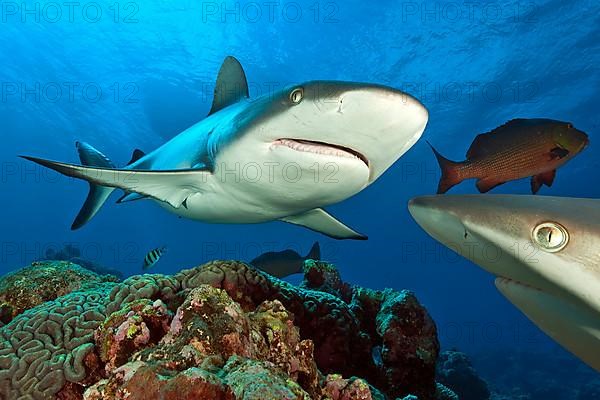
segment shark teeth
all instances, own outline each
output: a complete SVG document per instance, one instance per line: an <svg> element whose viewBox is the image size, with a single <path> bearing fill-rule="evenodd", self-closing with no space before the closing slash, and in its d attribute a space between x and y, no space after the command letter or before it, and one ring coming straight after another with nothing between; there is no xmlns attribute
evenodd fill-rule
<svg viewBox="0 0 600 400"><path fill-rule="evenodd" d="M288 139L285 138L276 140L273 144L275 146L284 146L297 151L307 152L315 154L320 154L338 157L356 159L362 161L365 165L369 165L368 160L361 154L351 149L346 148L342 146L329 144L327 143L313 141Z"/></svg>

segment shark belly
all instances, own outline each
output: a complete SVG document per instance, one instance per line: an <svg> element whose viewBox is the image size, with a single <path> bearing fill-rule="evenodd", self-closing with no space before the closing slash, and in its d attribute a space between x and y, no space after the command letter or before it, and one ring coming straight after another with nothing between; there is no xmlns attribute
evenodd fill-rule
<svg viewBox="0 0 600 400"><path fill-rule="evenodd" d="M369 170L365 168L356 168L356 162L344 159L325 160L322 164L314 161L314 155L299 153L286 149L273 149L265 145L261 152L246 156L234 145L215 160L214 170L201 185L202 190L188 197L184 206L175 208L166 203L161 203L166 209L182 217L212 223L259 223L277 220L317 208L340 202L358 193L368 185Z"/></svg>

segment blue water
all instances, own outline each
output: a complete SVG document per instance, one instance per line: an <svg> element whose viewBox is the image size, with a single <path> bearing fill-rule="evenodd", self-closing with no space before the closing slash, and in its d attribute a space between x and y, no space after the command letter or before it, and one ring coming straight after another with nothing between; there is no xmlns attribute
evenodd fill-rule
<svg viewBox="0 0 600 400"><path fill-rule="evenodd" d="M436 192L439 168L423 139L373 185L355 197L328 209L335 215L371 238L366 242L336 241L303 229L281 223L254 225L212 225L179 219L149 201L117 206L111 201L90 224L77 232L68 229L86 194L88 185L43 170L16 158L20 153L76 162L75 140L90 142L123 166L135 147L150 151L208 114L217 70L226 55L235 55L245 67L252 97L291 83L317 79L351 80L389 85L409 92L426 104L431 118L424 134L448 159L462 159L474 136L516 117L542 117L569 121L590 135L592 145L559 172L553 187L541 189L544 195L599 197L600 148L594 144L599 125L600 49L600 7L596 1L472 2L355 1L265 2L158 1L116 3L112 1L81 2L72 7L60 2L2 2L0 36L2 97L0 107L2 179L0 274L24 266L50 249L70 243L80 247L85 257L130 274L137 274L146 251L165 244L170 251L154 272L169 273L217 258L251 259L264 251L293 248L305 254L314 240L320 240L325 258L336 263L348 281L372 288L413 289L435 318L444 347L455 347L472 354L494 349L541 351L563 357L567 354L540 332L495 290L492 277L433 241L414 223L407 211L407 201L414 196ZM496 193L529 193L529 182L525 179L498 187ZM455 193L475 193L474 183L468 181L451 190Z"/></svg>

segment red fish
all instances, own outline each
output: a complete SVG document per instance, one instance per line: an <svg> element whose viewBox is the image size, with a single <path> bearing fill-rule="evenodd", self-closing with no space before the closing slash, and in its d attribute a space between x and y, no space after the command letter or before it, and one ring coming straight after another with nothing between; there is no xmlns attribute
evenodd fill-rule
<svg viewBox="0 0 600 400"><path fill-rule="evenodd" d="M583 150L589 142L588 136L583 132L575 129L571 123L545 119L514 119L488 133L479 134L474 140L467 152L465 161L456 162L446 159L430 145L442 170L442 175L438 187L438 194L447 192L450 188L466 179L478 179L476 185L480 193L484 193L506 182L531 176L531 190L535 195L543 184L551 187L556 174L556 170Z"/></svg>

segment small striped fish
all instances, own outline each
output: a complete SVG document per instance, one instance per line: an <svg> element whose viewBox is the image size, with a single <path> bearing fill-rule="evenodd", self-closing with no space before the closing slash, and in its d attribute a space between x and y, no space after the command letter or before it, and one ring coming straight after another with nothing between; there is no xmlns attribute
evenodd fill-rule
<svg viewBox="0 0 600 400"><path fill-rule="evenodd" d="M152 250L145 256L142 268L143 270L147 270L151 268L157 264L165 253L167 249L164 245L163 247L157 248Z"/></svg>

